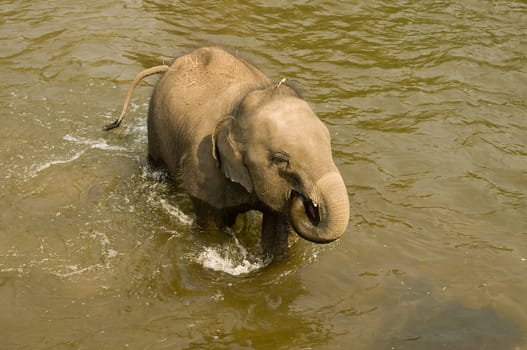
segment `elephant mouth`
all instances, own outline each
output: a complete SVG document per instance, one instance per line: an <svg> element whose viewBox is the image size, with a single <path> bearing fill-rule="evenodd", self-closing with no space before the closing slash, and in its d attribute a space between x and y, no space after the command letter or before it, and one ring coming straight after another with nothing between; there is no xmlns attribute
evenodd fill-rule
<svg viewBox="0 0 527 350"><path fill-rule="evenodd" d="M303 202L306 214L313 226L318 226L320 223L320 216L318 206L319 205L308 199L304 197Z"/></svg>
<svg viewBox="0 0 527 350"><path fill-rule="evenodd" d="M349 218L349 205L347 192L342 179L336 171L322 176L317 182L316 188L308 195L298 191L292 191L289 206L289 219L292 227L298 235L307 240L316 243L329 243L341 237L347 226Z"/></svg>
<svg viewBox="0 0 527 350"><path fill-rule="evenodd" d="M293 192L292 198L298 197L301 201L303 205L305 214L306 216L309 220L312 225L316 227L319 226L320 222L321 222L319 209L319 205L311 200L311 199L299 193L295 192Z"/></svg>

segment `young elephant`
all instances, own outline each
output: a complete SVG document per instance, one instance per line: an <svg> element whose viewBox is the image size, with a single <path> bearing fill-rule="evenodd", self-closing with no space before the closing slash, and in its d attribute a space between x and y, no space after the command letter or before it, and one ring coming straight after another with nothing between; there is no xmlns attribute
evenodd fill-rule
<svg viewBox="0 0 527 350"><path fill-rule="evenodd" d="M220 48L204 47L178 58L169 66L157 66L141 72L130 87L123 111L118 120L107 126L107 130L119 126L126 112L131 93L140 80L151 74L164 73L156 86L150 101L148 119L148 157L153 164L167 167L172 178L183 184L194 203L199 223L213 222L222 227L233 225L238 214L251 210L257 210L263 213L261 240L264 250L275 257L286 252L289 235L295 232L306 240L318 243L328 243L338 238L345 232L349 218L349 203L345 184L332 158L329 132L304 100L283 81L275 85L258 69L246 61Z"/></svg>

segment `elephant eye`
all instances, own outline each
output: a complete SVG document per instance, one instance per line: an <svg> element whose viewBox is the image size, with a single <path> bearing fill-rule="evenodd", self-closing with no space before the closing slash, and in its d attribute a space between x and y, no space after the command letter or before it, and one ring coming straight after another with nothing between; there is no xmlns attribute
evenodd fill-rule
<svg viewBox="0 0 527 350"><path fill-rule="evenodd" d="M270 159L272 164L283 167L288 167L289 165L289 157L286 153L282 152L276 152L272 154L271 153Z"/></svg>

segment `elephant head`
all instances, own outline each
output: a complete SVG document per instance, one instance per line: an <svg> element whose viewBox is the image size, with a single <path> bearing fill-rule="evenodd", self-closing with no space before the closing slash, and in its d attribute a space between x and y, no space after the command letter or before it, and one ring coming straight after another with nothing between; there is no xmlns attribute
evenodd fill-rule
<svg viewBox="0 0 527 350"><path fill-rule="evenodd" d="M339 238L345 231L349 218L349 202L345 184L332 158L329 132L305 101L291 88L283 83L250 92L243 98L232 114L221 121L213 136L213 154L218 161L225 176L232 181L240 184L269 209L287 215L294 230L304 239L318 243L327 243Z"/></svg>

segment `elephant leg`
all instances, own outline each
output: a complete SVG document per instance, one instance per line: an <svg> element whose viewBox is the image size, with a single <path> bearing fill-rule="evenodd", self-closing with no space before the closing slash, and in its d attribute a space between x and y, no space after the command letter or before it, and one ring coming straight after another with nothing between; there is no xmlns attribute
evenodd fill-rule
<svg viewBox="0 0 527 350"><path fill-rule="evenodd" d="M149 115L148 122L148 126L147 130L148 136L148 161L152 166L157 168L163 166L164 162L160 150L160 139L156 131L154 126L152 124L151 118Z"/></svg>
<svg viewBox="0 0 527 350"><path fill-rule="evenodd" d="M261 234L261 242L262 248L265 254L278 258L282 257L287 254L290 236L291 236L292 230L289 220L286 215L279 213L275 213L265 212L263 216Z"/></svg>
<svg viewBox="0 0 527 350"><path fill-rule="evenodd" d="M197 218L197 223L200 228L204 230L213 229L224 229L228 227L232 227L235 223L238 213L238 211L234 209L219 209L215 208L204 202L196 198L192 197L192 200Z"/></svg>

